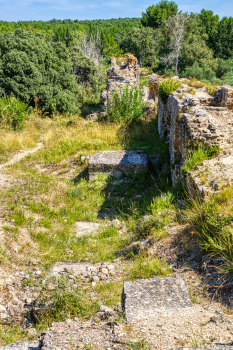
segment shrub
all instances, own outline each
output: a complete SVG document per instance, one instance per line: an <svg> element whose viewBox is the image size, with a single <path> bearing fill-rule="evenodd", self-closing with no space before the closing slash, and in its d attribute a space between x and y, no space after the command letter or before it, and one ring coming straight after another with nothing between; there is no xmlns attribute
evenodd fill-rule
<svg viewBox="0 0 233 350"><path fill-rule="evenodd" d="M172 79L166 79L164 80L158 84L158 86L159 94L164 103L167 99L170 94L180 88L181 88L182 84L181 83L176 81Z"/></svg>
<svg viewBox="0 0 233 350"><path fill-rule="evenodd" d="M1 66L0 85L5 91L6 95L13 95L23 101L34 106L34 98L38 97L38 105L43 111L51 115L54 113L75 113L75 95L77 91L77 84L74 76L70 73L72 66L68 50L63 43L53 43L53 46L46 42L44 35L37 33L27 32L18 28L15 32L9 32L4 34L0 34L0 62ZM63 103L56 102L64 95Z"/></svg>
<svg viewBox="0 0 233 350"><path fill-rule="evenodd" d="M143 91L137 88L131 88L127 85L123 90L119 92L115 91L112 95L111 102L108 101L108 111L109 117L112 122L123 123L127 123L127 124L138 121L144 116L147 109L147 104L142 99Z"/></svg>
<svg viewBox="0 0 233 350"><path fill-rule="evenodd" d="M2 125L7 126L14 129L14 130L18 130L22 129L24 120L27 115L27 110L28 106L17 98L16 98L12 96L11 97L7 97L3 98L0 99L0 120Z"/></svg>
<svg viewBox="0 0 233 350"><path fill-rule="evenodd" d="M183 167L183 171L186 172L193 170L199 164L205 160L211 159L213 156L219 153L219 146L211 146L205 149L203 145L199 145L197 149L195 150L190 150L190 157L186 160L184 165Z"/></svg>

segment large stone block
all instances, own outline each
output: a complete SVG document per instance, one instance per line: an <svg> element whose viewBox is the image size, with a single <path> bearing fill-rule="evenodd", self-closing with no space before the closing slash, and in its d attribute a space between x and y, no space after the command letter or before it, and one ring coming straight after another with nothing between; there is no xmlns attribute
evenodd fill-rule
<svg viewBox="0 0 233 350"><path fill-rule="evenodd" d="M142 280L137 280L134 282L125 282L123 289L122 300L123 308L126 314L127 322L146 319L155 316L157 316L158 312L162 312L166 314L169 314L192 306L189 296L185 288L184 282L182 279L170 278L154 278Z"/></svg>
<svg viewBox="0 0 233 350"><path fill-rule="evenodd" d="M142 151L138 150L139 151L122 151L107 151L99 152L90 156L89 159L88 172L89 170L89 180L95 179L96 175L102 173L106 175L112 175L116 177L119 177L125 174L133 173L137 174L141 172L148 172L148 158L146 154Z"/></svg>

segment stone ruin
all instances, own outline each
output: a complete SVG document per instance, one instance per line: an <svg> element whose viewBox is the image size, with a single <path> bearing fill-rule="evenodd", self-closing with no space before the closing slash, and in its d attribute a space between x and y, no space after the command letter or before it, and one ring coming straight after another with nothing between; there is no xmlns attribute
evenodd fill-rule
<svg viewBox="0 0 233 350"><path fill-rule="evenodd" d="M123 90L128 83L129 88L135 87L139 87L140 77L140 67L136 57L130 54L127 55L127 60L126 64L121 65L117 65L116 58L112 56L111 62L111 66L107 72L107 90L102 92L101 97L101 102L103 107L107 108L107 100L112 98L115 91L119 92ZM144 86L142 87L143 91L143 101L155 101L155 94L153 93L153 89L148 88Z"/></svg>
<svg viewBox="0 0 233 350"><path fill-rule="evenodd" d="M99 152L90 156L88 160L88 164L89 180L93 180L101 173L107 176L121 177L122 175L126 175L130 173L138 174L142 172L148 172L148 158L146 154L142 151L127 151L123 150L121 151L105 151Z"/></svg>
<svg viewBox="0 0 233 350"><path fill-rule="evenodd" d="M188 190L192 195L196 190L203 196L217 191L233 183L233 150L232 146L233 140L233 87L227 86L222 86L217 92L215 96L209 94L205 87L196 89L188 87L186 79L173 78L182 83L181 88L174 92L165 100L159 96L158 88L159 78L154 74L149 77L149 85L154 94L158 96L158 129L161 137L167 137L169 140L169 149L170 153L172 181L175 183L180 179L185 181ZM201 143L204 147L213 146L220 146L220 155L212 159L204 161L196 170L191 172L184 177L182 171L182 167L189 155L189 151L193 149L197 149Z"/></svg>

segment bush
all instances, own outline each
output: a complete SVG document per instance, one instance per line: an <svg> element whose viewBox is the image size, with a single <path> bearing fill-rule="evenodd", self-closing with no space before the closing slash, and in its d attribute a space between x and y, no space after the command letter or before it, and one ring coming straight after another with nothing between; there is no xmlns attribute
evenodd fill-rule
<svg viewBox="0 0 233 350"><path fill-rule="evenodd" d="M6 126L6 125L14 129L14 130L18 130L22 129L24 120L27 115L27 110L28 106L17 98L16 98L12 96L11 97L7 97L3 98L0 99L0 120L2 125Z"/></svg>
<svg viewBox="0 0 233 350"><path fill-rule="evenodd" d="M206 65L204 64L201 66L199 66L198 62L196 62L190 67L186 67L184 72L181 74L183 78L184 77L191 78L195 78L199 80L206 80L212 82L215 78L216 80L216 75L214 71Z"/></svg>
<svg viewBox="0 0 233 350"><path fill-rule="evenodd" d="M74 76L70 73L72 66L68 50L63 43L55 43L52 45L46 42L45 38L42 34L29 32L19 29L14 32L9 32L4 34L0 34L0 65L1 69L0 80L0 85L7 95L13 95L28 104L34 105L34 99L38 97L38 105L44 113L52 114L55 113L74 113L75 109L75 95L77 91L77 83ZM59 105L58 101L62 96L66 96Z"/></svg>
<svg viewBox="0 0 233 350"><path fill-rule="evenodd" d="M182 84L181 83L176 81L172 79L166 79L164 80L158 84L158 86L159 94L163 102L166 103L166 101L169 95L173 92L180 88L181 88Z"/></svg>
<svg viewBox="0 0 233 350"><path fill-rule="evenodd" d="M131 88L127 85L123 90L119 92L115 91L112 95L111 102L108 101L108 111L109 117L112 122L123 123L130 123L139 121L144 115L147 109L147 103L142 100L143 91L137 88Z"/></svg>

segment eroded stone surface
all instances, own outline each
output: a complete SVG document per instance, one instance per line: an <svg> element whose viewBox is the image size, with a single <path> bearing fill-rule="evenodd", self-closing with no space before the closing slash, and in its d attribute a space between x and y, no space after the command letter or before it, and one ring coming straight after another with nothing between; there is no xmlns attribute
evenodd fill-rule
<svg viewBox="0 0 233 350"><path fill-rule="evenodd" d="M4 347L0 347L0 350L39 350L39 343L37 342L32 342L18 341L18 342L8 345Z"/></svg>
<svg viewBox="0 0 233 350"><path fill-rule="evenodd" d="M220 191L224 188L233 184L233 155L222 155L219 157L215 157L209 160L205 160L186 176L186 184L190 193L198 192L203 198L207 195L216 193Z"/></svg>
<svg viewBox="0 0 233 350"><path fill-rule="evenodd" d="M91 222L79 221L80 222L76 222L75 225L76 233L77 237L86 236L84 235L89 235L97 233L100 227L100 224Z"/></svg>
<svg viewBox="0 0 233 350"><path fill-rule="evenodd" d="M190 299L185 287L183 280L174 278L156 278L141 280L137 280L134 282L125 282L122 295L123 305L126 315L127 322L143 319L150 317L156 316L159 311L167 314L187 308L192 306Z"/></svg>
<svg viewBox="0 0 233 350"><path fill-rule="evenodd" d="M200 347L184 347L176 349L170 349L173 350L233 350L233 346L225 345L206 345L208 346Z"/></svg>
<svg viewBox="0 0 233 350"><path fill-rule="evenodd" d="M126 344L126 338L125 333L123 330L123 325L113 323L107 324L101 322L97 324L90 321L82 322L76 318L73 320L66 320L66 322L57 323L53 323L52 326L48 332L40 338L41 350L69 350L73 348L78 349L85 349L89 348L97 350L101 350L111 348L117 344L117 349L127 349Z"/></svg>
<svg viewBox="0 0 233 350"><path fill-rule="evenodd" d="M122 151L105 151L94 154L89 157L89 164L88 168L89 172L89 180L93 180L98 174L102 173L106 175L112 175L116 177L120 177L121 175L126 174L132 173L137 174L141 172L148 172L148 158L146 154L141 150L135 151Z"/></svg>

